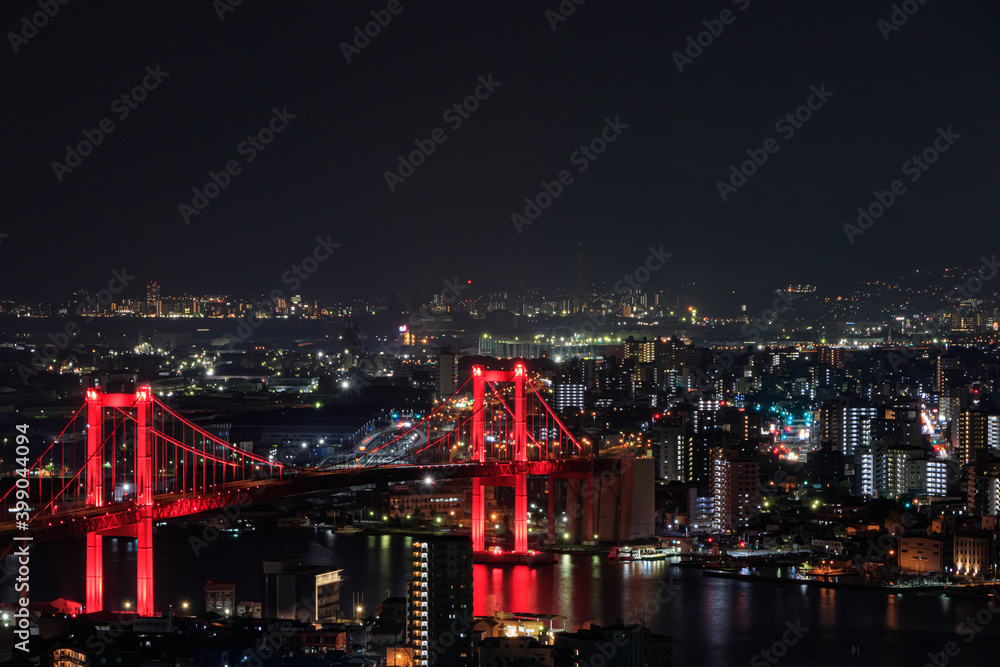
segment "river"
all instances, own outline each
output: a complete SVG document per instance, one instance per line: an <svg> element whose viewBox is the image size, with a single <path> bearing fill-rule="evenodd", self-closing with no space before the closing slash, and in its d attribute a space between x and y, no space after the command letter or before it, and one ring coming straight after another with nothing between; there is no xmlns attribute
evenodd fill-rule
<svg viewBox="0 0 1000 667"><path fill-rule="evenodd" d="M994 664L1000 625L981 600L927 593L896 595L860 590L829 589L705 577L700 570L678 568L667 562L620 563L602 556L562 555L555 565L541 568L474 566L474 614L486 615L495 610L564 614L568 630L593 622L605 624L620 618L633 619L639 609L651 630L673 637L675 665L719 666L772 663L753 658L780 639L792 624L802 636L775 665L851 665L850 645L861 647L856 665L919 667L929 662L927 652L940 652L953 640L959 653L948 665ZM302 556L307 563L343 567L342 604L349 607L355 593L362 594L367 614L388 595L405 596L411 538L401 535L336 536L330 530L225 534L196 552L185 534L156 535L154 557L156 607L164 609L188 601L194 611L203 609L205 581L234 581L237 600L260 600L261 560L284 556ZM83 601L85 544L83 538L32 545L31 554L31 599L46 600L61 596ZM135 541L109 537L105 542L105 600L108 607L135 601ZM979 612L989 620L981 632L957 634L964 619ZM14 597L10 579L2 585L2 599L8 603Z"/></svg>

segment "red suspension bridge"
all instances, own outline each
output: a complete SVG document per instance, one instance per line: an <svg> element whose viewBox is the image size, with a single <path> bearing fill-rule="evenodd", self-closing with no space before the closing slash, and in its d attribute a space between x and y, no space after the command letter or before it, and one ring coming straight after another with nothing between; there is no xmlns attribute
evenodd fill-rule
<svg viewBox="0 0 1000 667"><path fill-rule="evenodd" d="M514 488L514 552L522 555L528 551L527 475L549 475L549 538L553 532L552 480L558 478L588 479L611 462L592 460L542 397L542 387L530 378L524 365L517 362L510 371L496 371L474 366L470 378L419 421L365 439L345 462L331 467L292 469L264 456L237 447L191 422L154 396L149 387L140 387L133 393L103 393L97 389L87 389L85 404L33 463L22 457L17 467L26 470L3 496L0 544L9 549L16 535L37 541L86 535L86 612L103 610L103 535L137 538L137 614L153 615L153 522L248 502L372 483L435 478L472 478L471 532L475 552L485 551L484 486L509 486ZM584 520L588 534L593 530L593 516L587 507Z"/></svg>

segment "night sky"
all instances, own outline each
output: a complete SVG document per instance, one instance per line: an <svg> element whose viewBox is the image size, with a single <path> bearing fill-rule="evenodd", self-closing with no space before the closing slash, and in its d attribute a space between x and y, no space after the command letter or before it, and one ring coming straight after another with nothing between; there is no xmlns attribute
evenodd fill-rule
<svg viewBox="0 0 1000 667"><path fill-rule="evenodd" d="M586 254L586 281L611 284L647 261L650 245L674 254L646 285L695 293L704 308L728 308L749 293L801 282L836 290L920 268L979 265L981 254L996 252L1000 88L1000 6L992 1L910 0L911 15L896 31L878 27L894 13L890 2L585 2L551 28L559 2L401 2L402 10L348 63L341 46L390 2L244 2L219 16L226 2L69 2L25 43L21 18L39 12L38 0L9 0L2 5L4 219L0 226L0 297L33 299L105 287L113 269L128 267L137 287L158 279L165 295L227 293L243 296L284 288L282 273L314 252L318 235L341 245L298 289L309 298L430 294L457 276L481 291L572 288L580 245ZM907 188L879 220L850 244L844 227L898 178ZM716 184L771 136L780 148L724 202ZM448 137L392 192L383 174L439 127ZM565 169L574 179L520 235L510 218ZM187 224L178 208L233 159L242 171ZM107 117L115 128L60 181L52 166ZM949 127L960 137L913 183L902 166ZM607 117L628 126L582 173L570 156L601 133ZM239 145L267 125L275 108L295 116L250 163ZM726 9L731 22L680 73L674 57ZM791 137L774 124L808 100L812 85L833 93ZM499 84L456 129L441 116L489 77ZM120 99L157 67L167 74L123 120Z"/></svg>

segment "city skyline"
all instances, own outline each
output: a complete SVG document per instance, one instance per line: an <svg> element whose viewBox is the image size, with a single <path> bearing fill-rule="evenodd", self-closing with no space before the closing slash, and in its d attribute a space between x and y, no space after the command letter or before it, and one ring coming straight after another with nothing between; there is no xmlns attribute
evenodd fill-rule
<svg viewBox="0 0 1000 667"><path fill-rule="evenodd" d="M521 285L516 289L502 289L487 292L457 276L443 280L436 291L425 293L415 286L408 295L394 292L387 295L363 294L335 297L311 292L305 282L309 277L298 264L285 271L281 285L269 294L248 292L229 294L211 290L196 292L162 292L162 301L253 306L264 310L281 302L282 312L294 303L306 306L301 312L334 316L350 313L380 312L395 307L397 314L414 313L426 309L452 311L462 305L491 304L486 310L505 309L521 315L519 308L561 302L579 308L601 308L608 298L627 301L636 295L644 295L650 304L660 305L665 312L692 303L705 318L726 320L745 316L745 308L768 303L775 297L794 300L807 293L828 303L845 299L883 309L884 313L915 314L937 309L940 304L956 305L969 299L988 304L995 298L995 289L990 284L1000 267L994 256L980 255L978 266L948 266L933 270L920 270L881 279L862 279L842 293L827 286L792 283L770 290L743 294L741 303L707 309L700 305L716 303L696 283L663 284L654 271L643 272L643 263L612 283L593 283L547 290ZM78 289L36 300L0 295L0 312L49 316L65 311L66 315L81 303L92 303L91 312L105 311L109 314L150 315L151 304L161 300L159 280L141 281L126 267L112 271L111 290L116 305L98 304L99 290ZM180 314L214 316L209 312L196 310ZM156 285L156 296L150 302L150 285ZM550 314L573 315L565 309ZM886 301L885 296L896 296L897 302ZM120 309L121 304L131 304L131 308ZM876 305L876 297L884 300Z"/></svg>
<svg viewBox="0 0 1000 667"><path fill-rule="evenodd" d="M42 664L315 665L613 667L986 664L1000 632L1000 410L1000 252L988 230L998 214L1000 3L969 0L628 2L201 1L10 0L1 7L5 215L0 224L0 659L16 667Z"/></svg>

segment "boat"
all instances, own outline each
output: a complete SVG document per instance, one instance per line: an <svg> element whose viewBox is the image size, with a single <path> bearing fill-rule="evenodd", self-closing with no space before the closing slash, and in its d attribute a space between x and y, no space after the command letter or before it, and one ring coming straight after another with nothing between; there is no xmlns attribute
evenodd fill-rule
<svg viewBox="0 0 1000 667"><path fill-rule="evenodd" d="M363 532L363 529L352 525L344 525L334 529L334 533L338 535L355 535Z"/></svg>
<svg viewBox="0 0 1000 667"><path fill-rule="evenodd" d="M639 561L662 560L666 558L669 553L673 553L669 550L654 546L614 546L609 553L609 558L621 561Z"/></svg>
<svg viewBox="0 0 1000 667"><path fill-rule="evenodd" d="M809 577L814 576L831 576L852 575L858 573L851 560L822 560L820 565L813 565L809 568L804 564L801 568L803 576Z"/></svg>

